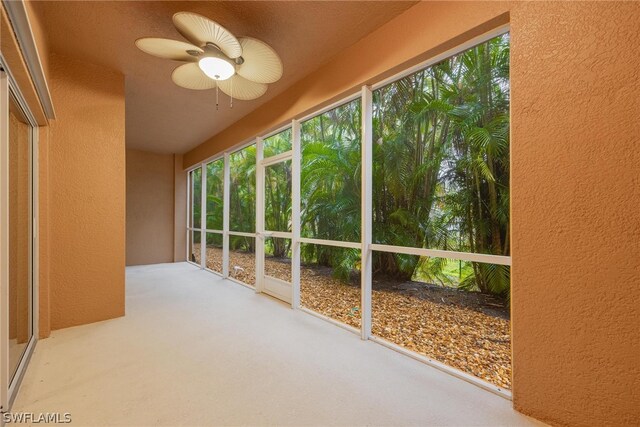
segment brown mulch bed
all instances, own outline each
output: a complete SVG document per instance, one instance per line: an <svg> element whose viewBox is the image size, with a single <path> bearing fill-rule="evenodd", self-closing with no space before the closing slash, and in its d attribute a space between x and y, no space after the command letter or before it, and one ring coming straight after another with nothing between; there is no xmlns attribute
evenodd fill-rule
<svg viewBox="0 0 640 427"><path fill-rule="evenodd" d="M373 319L372 331L375 335L507 389L511 388L511 360L509 312L502 302L491 296L416 282L401 282L385 279L374 280L372 296ZM301 305L310 309L356 328L360 328L360 290L358 278L347 284L333 277L330 268L304 265L301 269ZM236 252L232 251L230 255L230 276L250 285L255 285L255 257L253 253ZM291 267L288 261L267 258L265 266L268 275L289 281L291 276ZM207 248L207 267L215 271L221 272L222 254L221 248ZM199 252L195 258L199 263Z"/></svg>
<svg viewBox="0 0 640 427"><path fill-rule="evenodd" d="M229 276L251 286L255 286L255 254L246 252L236 251L230 251L229 255L230 259ZM207 247L207 257L206 264L207 268L222 274L222 248L214 247ZM194 262L200 264L200 251L194 251ZM289 278L280 277L290 282L290 269L289 272Z"/></svg>

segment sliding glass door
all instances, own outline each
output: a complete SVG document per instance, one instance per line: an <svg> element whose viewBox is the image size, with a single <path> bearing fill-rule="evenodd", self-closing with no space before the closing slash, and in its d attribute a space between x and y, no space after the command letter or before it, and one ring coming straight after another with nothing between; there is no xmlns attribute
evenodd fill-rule
<svg viewBox="0 0 640 427"><path fill-rule="evenodd" d="M35 265L34 261L36 233L34 194L34 127L24 103L20 102L18 93L8 81L7 77L3 72L0 90L1 99L2 145L2 170L1 174L2 188L2 228L1 232L2 246L1 256L2 260L2 297L0 301L2 349L2 410L7 410L14 398L23 373L36 340L35 291Z"/></svg>
<svg viewBox="0 0 640 427"><path fill-rule="evenodd" d="M31 218L32 205L31 200L31 146L30 141L31 127L24 114L12 95L9 104L9 261L9 358L10 378L14 378L19 364L26 350L27 345L33 334L31 273L32 269Z"/></svg>

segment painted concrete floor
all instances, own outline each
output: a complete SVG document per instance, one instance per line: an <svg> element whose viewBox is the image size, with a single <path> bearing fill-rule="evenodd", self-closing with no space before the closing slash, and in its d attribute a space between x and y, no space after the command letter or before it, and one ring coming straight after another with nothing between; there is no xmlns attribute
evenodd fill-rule
<svg viewBox="0 0 640 427"><path fill-rule="evenodd" d="M361 341L356 335L306 313L292 310L280 302L185 263L134 267L127 268L126 317L58 331L38 344L11 412L70 412L74 425L171 425L438 425L535 425L535 421L512 410L511 402L372 342Z"/></svg>

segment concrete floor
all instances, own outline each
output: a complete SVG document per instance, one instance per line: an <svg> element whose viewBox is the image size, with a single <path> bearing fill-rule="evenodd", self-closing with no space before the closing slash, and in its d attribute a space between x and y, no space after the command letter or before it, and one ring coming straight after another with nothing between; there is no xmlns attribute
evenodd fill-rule
<svg viewBox="0 0 640 427"><path fill-rule="evenodd" d="M185 263L132 267L127 269L127 315L123 318L57 331L38 344L11 412L70 412L74 425L422 425L534 425L534 421L512 410L511 402L372 342L361 341L356 335L310 315L290 309L282 303Z"/></svg>

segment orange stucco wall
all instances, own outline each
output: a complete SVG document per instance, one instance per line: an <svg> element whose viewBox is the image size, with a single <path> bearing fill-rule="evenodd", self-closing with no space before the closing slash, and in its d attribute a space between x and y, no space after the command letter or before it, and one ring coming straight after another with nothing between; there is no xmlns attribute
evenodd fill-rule
<svg viewBox="0 0 640 427"><path fill-rule="evenodd" d="M127 149L126 154L126 183L127 191L126 196L127 206L126 229L126 265L137 265L173 262L174 256L174 156L170 154L163 154Z"/></svg>
<svg viewBox="0 0 640 427"><path fill-rule="evenodd" d="M515 409L556 425L640 425L640 333L638 328L640 291L640 188L639 125L640 3L605 2L422 2L344 51L318 70L230 127L184 155L185 168L234 145L279 126L385 76L443 52L487 30L508 22L511 32L512 138L511 142L512 278L513 398Z"/></svg>
<svg viewBox="0 0 640 427"><path fill-rule="evenodd" d="M640 3L594 3L558 3L550 7L543 4L522 4L513 10L512 90L511 197L513 247L512 295L514 402L517 409L556 424L589 425L640 425L640 233L640 71Z"/></svg>
<svg viewBox="0 0 640 427"><path fill-rule="evenodd" d="M39 334L42 339L49 336L51 330L106 319L124 314L124 91L123 76L97 67L50 54L40 23L27 0L25 5L40 57L52 94L58 116L56 121L49 122L45 116L4 9L0 23L0 37L2 53L30 109L39 125L39 200L38 226L39 244ZM106 248L104 252L87 242L98 240ZM82 173L79 166L70 167L71 161L77 161L85 169ZM101 199L91 206L85 202ZM62 116L57 109L59 103L63 109ZM92 195L89 189L92 185L96 193ZM57 70L52 70L55 61ZM56 91L52 88L55 79Z"/></svg>
<svg viewBox="0 0 640 427"><path fill-rule="evenodd" d="M51 77L50 86L57 116L50 126L49 171L49 218L50 224L49 243L51 328L56 329L98 321L124 315L125 219L125 175L124 78L121 74L53 53L49 62Z"/></svg>
<svg viewBox="0 0 640 427"><path fill-rule="evenodd" d="M127 219L126 223L127 235L127 245L126 265L136 265L184 261L186 250L186 176L182 168L183 159L181 154L170 155L127 149Z"/></svg>

